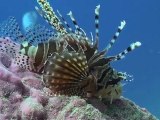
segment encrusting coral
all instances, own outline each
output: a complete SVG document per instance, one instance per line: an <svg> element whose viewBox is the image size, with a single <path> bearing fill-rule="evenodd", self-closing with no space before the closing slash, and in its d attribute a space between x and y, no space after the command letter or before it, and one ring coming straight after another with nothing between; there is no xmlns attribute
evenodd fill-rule
<svg viewBox="0 0 160 120"><path fill-rule="evenodd" d="M40 76L31 72L25 71L20 71L18 68L15 72L14 70L9 68L12 66L12 59L6 55L1 54L0 57L0 120L125 120L136 120L134 119L143 120L158 120L145 109L139 107L132 102L124 98L121 98L113 101L111 105L109 101L102 100L96 99L98 98L86 100L76 96L69 97L65 96L49 96L50 90L44 86L42 80L41 82Z"/></svg>

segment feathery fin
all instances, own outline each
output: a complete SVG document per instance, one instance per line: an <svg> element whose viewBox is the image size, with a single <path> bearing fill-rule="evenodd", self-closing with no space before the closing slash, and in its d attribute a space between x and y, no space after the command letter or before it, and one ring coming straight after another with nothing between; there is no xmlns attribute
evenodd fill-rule
<svg viewBox="0 0 160 120"><path fill-rule="evenodd" d="M21 32L20 28L15 18L13 17L9 17L8 19L0 24L0 37L10 37L14 42L21 43L25 39L22 33Z"/></svg>
<svg viewBox="0 0 160 120"><path fill-rule="evenodd" d="M41 15L42 16L50 23L50 25L54 26L56 30L62 34L66 34L67 32L65 28L62 24L59 18L58 18L53 10L53 9L47 1L48 0L37 0L38 3L42 9L42 11L38 9L40 8L36 7L35 6L36 9Z"/></svg>

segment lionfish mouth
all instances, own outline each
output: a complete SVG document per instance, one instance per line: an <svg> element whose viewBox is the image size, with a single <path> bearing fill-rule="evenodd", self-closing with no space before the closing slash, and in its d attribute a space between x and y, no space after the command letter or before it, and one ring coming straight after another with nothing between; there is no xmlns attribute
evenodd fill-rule
<svg viewBox="0 0 160 120"><path fill-rule="evenodd" d="M118 28L118 29L104 50L99 51L98 47L99 39L99 13L100 5L96 6L95 11L95 39L91 33L91 39L87 36L85 32L78 24L71 11L68 14L75 27L75 30L73 30L62 15L57 10L58 16L57 16L53 9L47 1L48 0L37 0L37 1L41 8L35 7L37 11L50 25L57 33L40 26L27 30L26 36L18 33L15 41L17 41L17 38L22 39L21 42L19 54L15 54L15 63L17 63L22 67L31 71L41 74L45 85L47 87L52 91L54 95L70 95L68 96L76 95L84 97L88 97L89 93L92 96L110 98L116 98L121 95L121 81L127 79L131 77L125 73L119 72L112 68L111 62L123 59L128 53L141 46L140 42L133 43L123 51L116 55L112 56L107 56L109 49L113 46L117 39L120 33L123 29L126 24L127 23L123 20ZM14 24L15 19L10 19ZM19 30L18 26L15 28Z"/></svg>

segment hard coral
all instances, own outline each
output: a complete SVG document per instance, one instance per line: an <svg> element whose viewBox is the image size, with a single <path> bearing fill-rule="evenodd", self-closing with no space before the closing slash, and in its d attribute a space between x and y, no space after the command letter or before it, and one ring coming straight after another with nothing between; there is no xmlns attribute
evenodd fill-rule
<svg viewBox="0 0 160 120"><path fill-rule="evenodd" d="M83 99L79 97L75 96L70 97L64 96L50 96L47 94L51 91L45 88L40 75L20 69L14 63L12 56L8 56L7 54L0 54L0 120L12 119L13 120L79 120L106 120L104 119L111 120L125 120L123 119L130 120L136 119L147 120L154 120L158 119L153 116L146 110L142 109L136 105L132 102L123 98L118 100L114 100L112 104L103 100L101 101L98 99L92 99L88 100L89 104Z"/></svg>

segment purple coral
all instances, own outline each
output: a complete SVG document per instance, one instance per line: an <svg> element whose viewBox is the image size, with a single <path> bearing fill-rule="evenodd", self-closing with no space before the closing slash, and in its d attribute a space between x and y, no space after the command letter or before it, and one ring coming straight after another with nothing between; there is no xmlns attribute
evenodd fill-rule
<svg viewBox="0 0 160 120"><path fill-rule="evenodd" d="M136 106L136 105L127 100L123 99L113 101L113 105L108 102L99 101L99 99L89 100L90 104L87 103L86 100L76 96L69 97L65 96L49 96L50 92L49 89L45 88L40 76L34 73L23 70L14 64L13 56L9 56L6 54L0 54L0 120L6 120L10 119L15 120L78 120L76 119L85 120L91 119L100 120L121 120L125 118L125 116L128 120L127 111L133 114L128 117L132 118L148 120L157 120L149 112ZM15 46L16 49L19 49L19 46ZM0 40L7 40L2 38Z"/></svg>
<svg viewBox="0 0 160 120"><path fill-rule="evenodd" d="M65 96L61 97L51 97L48 95L49 91L47 88L45 88L40 76L31 72L26 71L21 69L17 66L14 63L14 56L9 56L6 54L2 54L1 52L0 57L0 109L1 113L0 115L0 119L2 120L9 119L36 120L49 120L62 118L71 119L78 119L77 115L75 116L70 116L70 111L71 113L73 108L80 107L86 105L86 103L83 99L79 99L72 97L73 101L70 101L70 98ZM67 106L65 111L61 110L70 102L71 108ZM4 41L7 39L0 39ZM101 115L100 111L98 115ZM19 46L17 46L18 50ZM94 109L93 106L92 109Z"/></svg>

